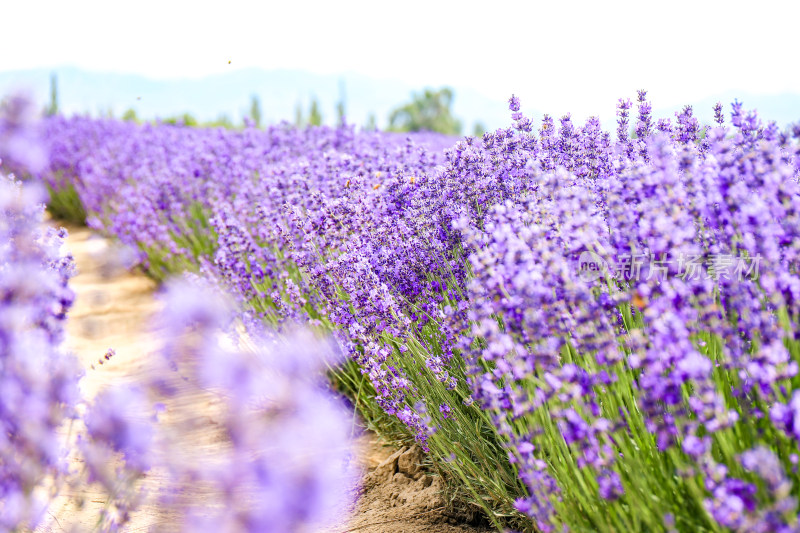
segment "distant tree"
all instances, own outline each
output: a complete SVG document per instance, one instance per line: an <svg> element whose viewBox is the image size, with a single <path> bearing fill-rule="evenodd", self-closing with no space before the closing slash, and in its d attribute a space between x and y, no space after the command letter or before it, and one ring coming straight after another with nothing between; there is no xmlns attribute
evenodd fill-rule
<svg viewBox="0 0 800 533"><path fill-rule="evenodd" d="M302 109L301 104L298 102L295 109L295 124L297 127L301 127L305 126L305 120Z"/></svg>
<svg viewBox="0 0 800 533"><path fill-rule="evenodd" d="M364 129L367 131L376 131L377 129L377 125L376 118L375 114L371 112L368 116L367 123Z"/></svg>
<svg viewBox="0 0 800 533"><path fill-rule="evenodd" d="M163 123L168 124L172 124L181 126L194 127L198 126L198 122L191 114L187 112L180 115L167 118L162 121Z"/></svg>
<svg viewBox="0 0 800 533"><path fill-rule="evenodd" d="M345 125L346 121L346 106L345 85L344 80L340 80L340 98L336 105L337 115L337 124L341 126Z"/></svg>
<svg viewBox="0 0 800 533"><path fill-rule="evenodd" d="M194 116L187 112L180 116L180 120L184 126L194 127L198 126L198 121Z"/></svg>
<svg viewBox="0 0 800 533"><path fill-rule="evenodd" d="M52 73L50 79L50 104L46 110L46 114L50 116L57 114L59 110L58 98L57 77L55 73Z"/></svg>
<svg viewBox="0 0 800 533"><path fill-rule="evenodd" d="M322 123L322 116L319 110L319 106L316 98L312 98L309 114L308 123L313 126L320 126Z"/></svg>
<svg viewBox="0 0 800 533"><path fill-rule="evenodd" d="M461 129L461 123L452 115L451 106L453 99L453 90L446 87L436 91L426 88L422 94L413 93L411 102L395 109L391 113L389 119L389 130L394 131L429 131L438 132L450 135L460 135Z"/></svg>
<svg viewBox="0 0 800 533"><path fill-rule="evenodd" d="M260 128L262 120L262 113L259 99L257 95L253 95L251 98L251 102L250 111L249 117L253 120L256 128Z"/></svg>
<svg viewBox="0 0 800 533"><path fill-rule="evenodd" d="M212 121L203 123L203 127L220 127L228 129L232 129L235 127L233 122L229 116L223 113L218 116L217 119Z"/></svg>
<svg viewBox="0 0 800 533"><path fill-rule="evenodd" d="M476 122L474 125L473 132L473 136L476 137L482 137L486 131L484 124L481 122Z"/></svg>
<svg viewBox="0 0 800 533"><path fill-rule="evenodd" d="M136 111L132 108L128 108L123 114L122 116L122 120L125 121L130 121L138 123L139 119Z"/></svg>

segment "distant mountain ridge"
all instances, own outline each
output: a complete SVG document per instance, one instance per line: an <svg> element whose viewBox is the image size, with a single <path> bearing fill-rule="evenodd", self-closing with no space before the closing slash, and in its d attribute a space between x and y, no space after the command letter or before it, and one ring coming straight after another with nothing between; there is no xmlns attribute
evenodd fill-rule
<svg viewBox="0 0 800 533"><path fill-rule="evenodd" d="M386 126L391 109L410 101L411 94L425 88L396 80L377 79L355 73L331 74L317 74L300 70L284 70L241 69L202 78L157 80L134 74L86 71L71 66L51 69L33 69L0 73L0 96L20 88L27 88L43 108L49 100L50 75L57 74L60 109L66 114L85 113L96 115L110 111L117 117L132 107L141 118L169 117L187 112L203 121L215 120L223 113L237 123L248 111L252 94L259 96L264 122L271 123L286 120L293 121L297 103L307 116L312 96L318 100L325 124L333 124L336 119L335 107L341 96L341 86L343 82L347 121L364 126L370 113L374 113L379 127ZM748 109L757 109L764 120L775 120L781 127L800 120L800 94L765 95L731 91L689 103L701 122L710 123L713 119L713 106L718 100L723 103L727 121L730 116L730 103L737 98ZM511 120L506 101L490 98L470 88L453 86L455 94L453 113L462 121L464 134L470 134L476 122L481 122L489 130L510 125ZM614 103L610 102L606 109L598 110L604 127L614 129ZM654 117L672 117L681 107L664 107L655 102ZM542 116L540 110L531 110L528 105L535 102L523 101L523 111L534 119L537 126ZM577 124L584 122L575 117Z"/></svg>

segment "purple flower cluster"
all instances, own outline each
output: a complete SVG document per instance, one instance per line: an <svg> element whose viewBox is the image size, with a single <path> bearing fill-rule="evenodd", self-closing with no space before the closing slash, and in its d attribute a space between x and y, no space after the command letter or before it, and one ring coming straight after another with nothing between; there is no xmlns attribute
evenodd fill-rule
<svg viewBox="0 0 800 533"><path fill-rule="evenodd" d="M545 120L538 145L524 153L529 191L521 198L494 204L482 220L465 218L453 226L465 236L474 278L469 282L471 335L463 344L477 397L496 414L497 423L519 457L530 440L541 441L542 428L535 422L521 434L519 422L544 407L558 424L565 442L573 448L579 468L594 468L601 498L616 499L626 492L618 474L611 470L633 413L619 414L602 405L607 390L633 378L629 392L662 453L681 441L688 457L710 457L711 435L738 424L749 424L769 413L793 439L792 407L780 403L797 372L798 288L800 200L797 139L773 134L774 126L762 127L753 113L743 120L740 106L734 104L734 129L700 128L689 107L678 114L675 127L664 121L655 133L650 130L649 104L641 92L636 139L628 138L628 101L620 101L617 144L603 143L599 154L593 119L580 131L564 126L557 142L552 139L552 124ZM655 257L674 256L698 260L704 269L713 269L712 253L734 253L766 259L757 280L700 278L689 279L674 272L666 280L645 275L633 280L579 279L575 259L587 251L604 260L643 249ZM723 505L737 480L722 478L711 500ZM529 485L532 500L518 506L522 509L543 510L539 488ZM722 466L711 459L697 463L709 477ZM541 528L552 519L547 513L530 512ZM676 269L676 264L651 265L644 268ZM711 504L717 521L726 513Z"/></svg>
<svg viewBox="0 0 800 533"><path fill-rule="evenodd" d="M111 532L118 531L128 523L145 498L140 484L142 479L151 468L154 449L154 420L152 403L143 387L134 385L121 385L107 388L94 398L92 404L82 417L86 430L84 434L78 436L77 446L84 465L84 471L78 476L80 482L97 483L105 493L107 503L100 511L98 523L101 530Z"/></svg>
<svg viewBox="0 0 800 533"><path fill-rule="evenodd" d="M760 446L741 454L739 461L744 470L754 474L764 487L766 504L759 502L757 485L734 478L726 478L721 483L709 478L706 483L713 496L705 501L708 510L719 524L732 530L750 532L770 531L792 533L799 531L797 497L792 495L793 482L787 478L780 460L772 450ZM724 466L717 470L724 475Z"/></svg>
<svg viewBox="0 0 800 533"><path fill-rule="evenodd" d="M74 270L72 258L59 255L65 232L48 229L43 222L45 192L36 186L23 186L0 168L0 530L5 531L35 527L41 519L48 503L49 487L60 487L67 469L65 443L56 430L66 421L76 416L75 407L78 397L77 383L81 373L77 360L61 349L65 315L74 298L66 283ZM11 99L0 119L0 156L22 171L36 170L45 163L31 126L26 121L25 100Z"/></svg>
<svg viewBox="0 0 800 533"><path fill-rule="evenodd" d="M378 405L404 423L423 446L459 416L460 402L484 409L521 482L514 490L514 506L544 532L571 524L584 529L629 525L625 509L652 505L661 490L665 507L654 514L681 528L729 527L754 532L781 521L790 532L797 523L794 502L783 493L798 480L790 460L798 445L796 384L800 354L800 128L782 132L734 102L730 128L718 106L715 126L702 126L688 106L671 119L654 120L644 90L635 101L619 100L617 135L602 131L597 117L577 125L568 114L556 122L546 114L538 130L511 97L512 126L464 140L439 153L449 139L405 139L343 127L296 130L285 125L235 132L56 118L47 125L55 165L44 177L54 189L72 183L88 209L91 222L143 251L151 272L175 259L215 280L250 310L249 325L265 319L289 329L296 320L330 327L372 385ZM637 277L582 277L578 261L583 253L607 262L639 252L653 258ZM716 276L719 256L760 258L758 277ZM212 376L234 383L244 374L217 357ZM685 263L695 265L701 276L680 275ZM439 383L442 393L426 398L430 382Z"/></svg>
<svg viewBox="0 0 800 533"><path fill-rule="evenodd" d="M74 186L89 214L88 224L109 231L142 253L144 264L155 276L163 276L165 263L198 270L224 285L228 292L253 309L256 317L275 323L324 318L335 325L377 390L380 405L415 429L422 441L427 430L415 411L411 381L401 368L387 362L392 347L379 340L383 334L402 339L403 332L443 317L440 303L454 295L446 283L426 279L431 273L450 272L463 281L465 267L455 258L446 258L451 241L429 243L419 234L423 213L413 222L405 214L413 190L425 185L428 197L438 194L427 173L445 161L440 151L455 140L435 134L414 134L413 139L396 134L354 131L353 127L295 129L284 124L261 130L208 130L55 117L47 121L46 132L52 155L51 169L42 176L52 189ZM443 383L455 380L445 368L450 352L429 355L429 367ZM413 208L430 210L422 197ZM401 223L393 226L387 215Z"/></svg>
<svg viewBox="0 0 800 533"><path fill-rule="evenodd" d="M2 105L2 120L0 120L0 158L3 162L3 167L5 172L24 174L31 173L40 173L47 168L49 158L42 141L41 124L37 121L36 112L33 105L28 98L20 94L14 94L5 99Z"/></svg>

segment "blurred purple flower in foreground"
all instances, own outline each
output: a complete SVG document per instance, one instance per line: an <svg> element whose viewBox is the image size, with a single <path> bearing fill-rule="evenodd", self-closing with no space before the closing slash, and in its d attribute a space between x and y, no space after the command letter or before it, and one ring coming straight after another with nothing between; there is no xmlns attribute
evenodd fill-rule
<svg viewBox="0 0 800 533"><path fill-rule="evenodd" d="M166 291L164 311L159 320L169 340L163 354L179 380L160 374L155 384L165 400L165 420L198 416L191 406L188 410L178 400L188 394L205 394L218 411L214 418L219 439L226 443L209 449L193 445L175 425L165 428L165 460L174 491L165 498L184 519L184 531L215 531L290 532L331 523L339 514L355 479L349 461L351 450L348 418L344 410L326 392L325 365L335 363L333 347L301 329L280 338L249 323L247 335L222 296L197 282L172 282ZM190 494L194 486L203 486L202 502Z"/></svg>
<svg viewBox="0 0 800 533"><path fill-rule="evenodd" d="M85 416L88 437L80 443L91 481L98 481L109 498L100 518L103 531L122 531L138 507L147 501L171 516L170 521L186 532L290 532L331 525L343 509L356 479L352 465L349 417L326 391L325 369L337 361L335 347L300 329L280 337L251 321L245 326L231 303L199 277L168 281L155 332L164 338L160 356L147 361L140 387L132 385L113 386L100 393Z"/></svg>
<svg viewBox="0 0 800 533"><path fill-rule="evenodd" d="M1 111L3 116L0 122L0 159L7 168L14 172L21 172L37 174L45 169L48 164L48 156L41 143L40 134L36 120L36 112L31 101L22 95L12 95L4 103Z"/></svg>
<svg viewBox="0 0 800 533"><path fill-rule="evenodd" d="M60 257L59 251L65 232L45 228L43 224L43 191L33 186L23 186L4 174L5 168L0 169L0 531L36 526L45 511L47 499L58 487L66 468L64 444L55 430L66 420L75 416L74 406L78 397L77 383L81 372L76 360L60 348L66 310L72 304L73 296L66 283L73 272L72 257ZM45 161L42 151L30 143L30 133L21 115L26 103L19 99L12 99L4 114L0 115L0 157L11 155L17 164L43 165Z"/></svg>

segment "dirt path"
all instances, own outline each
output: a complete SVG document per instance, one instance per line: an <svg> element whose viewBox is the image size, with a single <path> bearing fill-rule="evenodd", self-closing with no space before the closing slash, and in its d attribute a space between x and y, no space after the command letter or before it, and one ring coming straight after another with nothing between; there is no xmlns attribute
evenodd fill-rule
<svg viewBox="0 0 800 533"><path fill-rule="evenodd" d="M110 241L95 235L86 228L70 227L66 246L75 258L79 273L70 282L77 296L67 324L67 345L79 358L87 372L80 385L84 397L91 399L106 387L141 379L145 362L158 347L158 341L148 330L159 307L154 295L156 284L144 276L128 272L116 262L119 255ZM475 533L486 530L451 523L455 520L446 513L440 480L427 475L418 468L421 457L416 449L395 450L381 445L374 434L367 432L358 438L359 464L363 472L362 482L354 491L357 498L344 524L328 529L323 533ZM36 530L42 533L93 531L99 513L105 505L105 495L84 487L67 487L51 506L44 524ZM174 519L153 501L145 501L124 531L169 531ZM181 402L191 402L193 411L198 405L208 415L206 427L192 437L211 442L216 429L213 400L206 398L183 398ZM145 486L152 489L164 481L157 471L146 477ZM108 361L102 358L110 347L117 353ZM75 503L83 499L82 509Z"/></svg>

